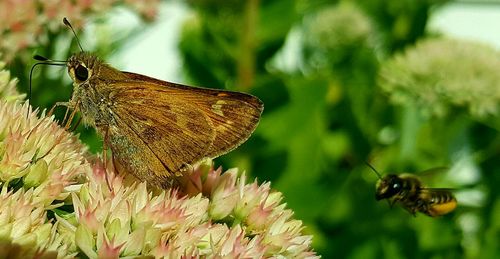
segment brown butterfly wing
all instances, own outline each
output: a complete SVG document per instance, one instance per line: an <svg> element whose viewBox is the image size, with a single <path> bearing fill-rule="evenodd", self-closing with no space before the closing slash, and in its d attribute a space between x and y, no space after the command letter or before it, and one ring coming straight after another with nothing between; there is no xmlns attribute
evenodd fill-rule
<svg viewBox="0 0 500 259"><path fill-rule="evenodd" d="M262 103L255 97L245 94L233 92L191 87L162 81L136 74L124 72L131 78L125 82L121 81L110 88L114 90L111 97L115 104L114 111L123 125L116 128L124 127L142 141L137 145L143 149L147 149L155 156L151 159L160 161L168 173L176 173L184 164L192 164L206 157L215 157L225 153L236 147L246 140L256 127L263 108ZM110 131L110 134L119 135L122 133Z"/></svg>
<svg viewBox="0 0 500 259"><path fill-rule="evenodd" d="M193 87L159 80L135 73L123 72L133 80L146 81L151 83L156 86L160 86L165 91L174 99L179 100L184 104L194 104L204 115L208 117L215 131L215 138L210 147L205 154L205 157L216 157L226 153L237 147L247 140L258 125L263 108L263 103L256 97L248 94L223 90L212 89Z"/></svg>
<svg viewBox="0 0 500 259"><path fill-rule="evenodd" d="M158 150L154 150L136 130L130 123L130 119L122 120L129 114L120 114L116 118L113 124L109 125L106 134L107 143L112 151L115 166L120 172L124 169L138 178L143 181L147 181L155 185L166 187L171 186L172 178L174 176L176 163L169 160L169 157L158 157Z"/></svg>
<svg viewBox="0 0 500 259"><path fill-rule="evenodd" d="M148 84L143 82L141 87L134 87L135 82L120 83L121 91L111 98L116 102L114 112L123 125L118 125L118 129L126 127L135 137L143 142L146 147L155 155L146 159L159 159L168 172L175 173L185 164L191 164L203 158L206 151L216 137L208 118L192 104L182 103L168 95L166 91L150 86L145 88Z"/></svg>
<svg viewBox="0 0 500 259"><path fill-rule="evenodd" d="M244 94L232 92L213 90L212 91L204 89L199 95L183 97L186 101L194 103L202 113L206 115L213 126L215 133L215 137L205 154L206 157L216 157L226 153L237 147L250 137L251 133L255 130L262 112L262 103L255 97Z"/></svg>

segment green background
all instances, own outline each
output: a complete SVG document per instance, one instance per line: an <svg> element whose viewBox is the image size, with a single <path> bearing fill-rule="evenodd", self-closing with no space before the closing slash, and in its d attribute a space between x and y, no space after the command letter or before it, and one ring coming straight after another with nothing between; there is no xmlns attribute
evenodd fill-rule
<svg viewBox="0 0 500 259"><path fill-rule="evenodd" d="M260 182L271 181L274 189L284 193L286 203L305 224L305 232L314 236L313 248L325 258L493 258L499 254L500 224L495 223L500 216L498 155L500 150L496 113L480 120L459 104L451 105L444 116L433 116L422 112L422 106L410 101L397 105L391 102L392 92L384 91L380 86L388 82L380 76L383 66L385 74L398 73L386 65L400 52L414 47L417 40L438 36L427 32L426 27L431 11L446 1L435 0L370 1L280 0L217 1L212 0L186 1L195 15L189 17L183 25L179 46L186 82L194 85L223 88L255 94L266 104L259 127L248 141L238 149L216 160L216 164L225 168L240 167ZM391 208L384 202L376 202L374 198L376 177L365 164L367 160L381 172L419 172L430 168L445 166L454 170L424 179L430 186L456 188L460 207L454 212L441 218L430 218L421 214L414 217L399 207ZM44 67L34 73L32 103L39 108L48 108L55 102L69 99L71 92L68 77L54 76L53 68ZM28 51L29 55L19 56L9 66L15 77L20 78L22 91L26 91L28 70L32 62L28 57L35 53L53 57L63 49L67 57L77 48L75 40L65 45L72 37L62 26L60 31L47 32L49 43ZM105 35L96 35L98 44L94 50L104 59L149 23L144 22L141 28L133 28L114 41L104 41ZM78 131L94 152L98 152L102 145L91 129L80 126ZM298 52L285 54L283 48L294 34L300 35ZM454 172L476 171L476 179L468 180ZM105 18L93 16L88 18L99 24L106 24ZM299 61L289 66L290 57Z"/></svg>

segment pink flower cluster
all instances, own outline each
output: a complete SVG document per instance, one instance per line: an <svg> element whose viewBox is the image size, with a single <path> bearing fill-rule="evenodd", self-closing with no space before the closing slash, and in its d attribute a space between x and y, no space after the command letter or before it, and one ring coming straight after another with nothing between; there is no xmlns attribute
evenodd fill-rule
<svg viewBox="0 0 500 259"><path fill-rule="evenodd" d="M149 189L145 183L134 182L130 185L122 176L114 174L110 165L106 170L98 161L88 177L89 181L83 185L78 193L73 193L74 218L60 219L64 229L69 225L75 238L74 245L90 258L116 258L122 256L131 256L152 255L156 258L265 258L278 257L313 258L317 257L310 247L312 236L302 235L302 222L292 218L293 212L281 204L282 196L280 192L271 192L269 183L258 186L257 182L246 184L244 175L240 176L235 168L222 173L222 169L214 170L210 159L196 166L192 174L184 177L186 185L178 189L164 190ZM205 185L208 197L190 187L189 195L183 194L191 183ZM110 183L111 189L107 188L106 177Z"/></svg>
<svg viewBox="0 0 500 259"><path fill-rule="evenodd" d="M42 41L46 34L46 30L55 31L61 26L62 17L66 17L70 20L76 28L80 27L86 15L103 13L110 10L114 6L121 4L128 6L139 13L146 19L154 19L159 1L160 0L102 0L98 1L90 0L77 0L73 1L61 0L46 0L42 1L22 0L4 0L0 2L0 16L3 20L0 23L0 53L4 53L4 59L7 61L11 60L18 51L38 45Z"/></svg>
<svg viewBox="0 0 500 259"><path fill-rule="evenodd" d="M0 237L11 243L9 248L23 251L24 258L47 254L63 258L85 257L92 258L135 258L143 256L153 256L157 258L318 258L311 247L312 236L304 234L302 222L293 218L293 212L282 202L283 194L271 190L270 183L247 183L245 175L233 168L223 173L222 168L214 169L212 161L208 159L193 166L193 170L181 177L179 187L167 190L160 190L139 182L130 175L115 175L111 162L105 167L98 156L89 154L77 138L42 113L39 119L27 104L15 99L8 101L2 99L0 93L0 231ZM7 77L0 77L0 86L10 85L11 80ZM20 96L13 90L9 90L9 96Z"/></svg>

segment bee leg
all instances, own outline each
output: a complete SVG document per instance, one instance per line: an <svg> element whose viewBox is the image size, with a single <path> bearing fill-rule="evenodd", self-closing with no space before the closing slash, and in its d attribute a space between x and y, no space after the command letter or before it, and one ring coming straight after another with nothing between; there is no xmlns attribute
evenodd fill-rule
<svg viewBox="0 0 500 259"><path fill-rule="evenodd" d="M405 210L413 216L416 217L417 208L416 210L415 206L411 206L411 205L409 206L403 206Z"/></svg>
<svg viewBox="0 0 500 259"><path fill-rule="evenodd" d="M429 209L431 204L428 203L422 200L419 200L416 205L415 208L415 210L423 213L429 215L428 212Z"/></svg>

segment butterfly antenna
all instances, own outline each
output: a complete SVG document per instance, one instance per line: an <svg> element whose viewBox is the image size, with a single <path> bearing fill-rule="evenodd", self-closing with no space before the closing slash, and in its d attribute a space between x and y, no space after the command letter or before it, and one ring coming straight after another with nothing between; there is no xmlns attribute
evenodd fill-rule
<svg viewBox="0 0 500 259"><path fill-rule="evenodd" d="M76 40L79 47L82 52L84 51L82 47L78 37L74 29L66 17L63 18L63 23L70 28L74 35Z"/></svg>
<svg viewBox="0 0 500 259"><path fill-rule="evenodd" d="M47 65L62 66L66 66L66 61L58 60L52 60L42 56L38 55L34 55L33 58L40 62L35 63L31 68L29 76L29 83L28 102L28 106L30 105L30 101L32 93L32 78L33 72L35 67L39 65ZM28 117L29 115L29 110L28 112Z"/></svg>
<svg viewBox="0 0 500 259"><path fill-rule="evenodd" d="M366 165L372 169L374 173L378 176L379 179L383 179L382 178L379 172L369 163L365 161Z"/></svg>

